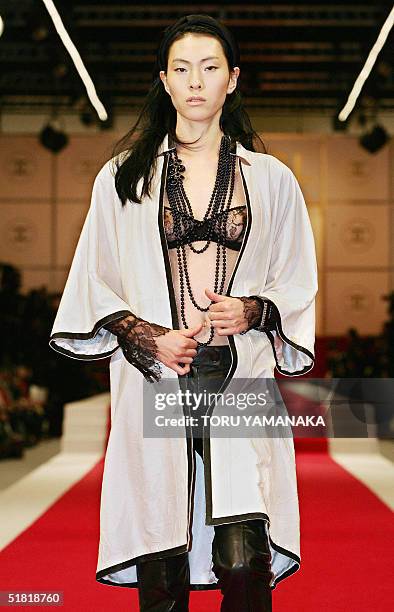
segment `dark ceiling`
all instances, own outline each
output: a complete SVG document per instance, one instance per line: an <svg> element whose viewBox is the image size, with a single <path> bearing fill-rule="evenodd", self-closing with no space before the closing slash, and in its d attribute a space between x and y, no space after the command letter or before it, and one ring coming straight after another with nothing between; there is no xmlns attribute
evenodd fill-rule
<svg viewBox="0 0 394 612"><path fill-rule="evenodd" d="M393 4L383 1L329 3L313 2L291 3L277 2L226 2L206 4L176 4L154 0L149 2L74 0L54 1L95 85L98 95L108 110L126 110L141 104L151 82L157 43L165 27L182 15L196 12L207 13L220 19L235 32L241 51L241 70L240 85L248 108L335 112L342 107ZM84 87L48 16L42 0L0 0L0 13L5 23L5 29L0 41L0 102L2 110L21 111L50 108L52 104L61 109L81 108L85 98ZM390 35L362 92L367 99L379 100L379 109L394 109L394 81L391 62L394 38Z"/></svg>

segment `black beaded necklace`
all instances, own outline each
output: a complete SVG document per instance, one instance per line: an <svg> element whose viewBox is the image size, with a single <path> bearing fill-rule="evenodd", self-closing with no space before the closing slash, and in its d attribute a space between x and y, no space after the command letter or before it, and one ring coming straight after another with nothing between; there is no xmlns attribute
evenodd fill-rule
<svg viewBox="0 0 394 612"><path fill-rule="evenodd" d="M176 239L180 239L181 235L186 232L189 239L187 245L195 254L202 254L210 245L213 230L219 221L214 288L215 293L222 293L226 276L226 248L225 241L226 215L219 214L230 208L234 189L236 156L232 151L232 144L230 136L224 134L221 140L217 173L215 184L208 207L202 220L195 219L190 203L183 186L184 177L181 173L185 171L185 167L177 155L176 147L168 152L169 160L167 179L167 194L172 213L174 225L174 232ZM185 244L181 243L177 248L178 270L179 268L181 317L184 327L188 328L185 316L185 283L191 301L196 309L206 313L210 307L201 307L196 301L193 295L187 265ZM200 249L195 248L193 242L197 239L201 240L196 233L196 227L206 223L207 231L207 243ZM197 340L198 346L206 346L211 343L214 335L214 329L211 325L210 335L206 343ZM222 258L222 269L220 274L220 262ZM226 204L228 190L230 195Z"/></svg>

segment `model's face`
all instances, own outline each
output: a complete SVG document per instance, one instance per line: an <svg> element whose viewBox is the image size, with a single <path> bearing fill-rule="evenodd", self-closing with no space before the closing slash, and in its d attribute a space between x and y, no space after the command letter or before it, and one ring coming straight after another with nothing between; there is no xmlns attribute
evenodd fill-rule
<svg viewBox="0 0 394 612"><path fill-rule="evenodd" d="M216 38L200 34L187 33L183 37L172 44L169 51L167 73L161 71L160 76L166 91L171 96L172 102L177 112L186 119L199 121L207 119L213 116L222 108L227 95L234 91L240 70L236 66L230 73L222 46ZM191 96L201 96L205 100L201 102L187 102Z"/></svg>

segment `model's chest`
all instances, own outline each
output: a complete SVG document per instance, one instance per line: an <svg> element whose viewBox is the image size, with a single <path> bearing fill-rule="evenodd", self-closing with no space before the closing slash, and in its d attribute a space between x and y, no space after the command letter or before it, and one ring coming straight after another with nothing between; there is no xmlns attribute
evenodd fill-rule
<svg viewBox="0 0 394 612"><path fill-rule="evenodd" d="M202 219L210 203L215 186L217 174L217 166L213 164L195 164L193 166L184 162L185 168L183 184L184 189L194 214L195 219ZM234 189L230 206L232 207L247 203L243 187L242 179L239 168L238 161L235 166ZM165 189L164 200L165 206L169 206L167 194ZM229 198L230 189L228 189L228 196Z"/></svg>

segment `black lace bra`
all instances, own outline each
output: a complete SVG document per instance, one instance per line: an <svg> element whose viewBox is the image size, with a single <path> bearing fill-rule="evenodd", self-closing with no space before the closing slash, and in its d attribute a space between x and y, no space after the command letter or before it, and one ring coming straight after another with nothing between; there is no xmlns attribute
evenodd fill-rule
<svg viewBox="0 0 394 612"><path fill-rule="evenodd" d="M247 214L247 209L245 205L240 205L221 212L213 222L214 224L211 235L211 241L218 242L221 238L226 247L230 249L239 251L241 247L246 226ZM188 214L183 213L181 222L182 226L182 234L180 239L176 239L174 232L174 223L172 215L171 208L164 206L164 224L168 248L171 249L181 245L200 240L205 242L208 238L208 234L209 226L207 221L196 220ZM222 226L223 222L222 215L226 215L225 230L225 234L223 237Z"/></svg>

